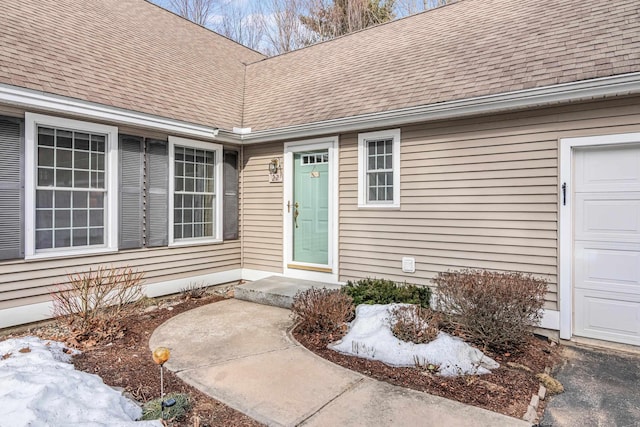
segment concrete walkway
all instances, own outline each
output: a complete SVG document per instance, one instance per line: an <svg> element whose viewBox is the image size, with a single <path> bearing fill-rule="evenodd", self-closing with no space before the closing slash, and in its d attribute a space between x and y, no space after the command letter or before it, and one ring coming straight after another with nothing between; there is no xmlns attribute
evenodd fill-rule
<svg viewBox="0 0 640 427"><path fill-rule="evenodd" d="M162 325L152 334L149 347L166 346L171 350L171 358L165 366L190 384L216 399L270 426L530 426L523 421L442 398L377 381L338 366L317 356L296 343L287 333L292 323L290 310L233 299L208 305L177 315Z"/></svg>

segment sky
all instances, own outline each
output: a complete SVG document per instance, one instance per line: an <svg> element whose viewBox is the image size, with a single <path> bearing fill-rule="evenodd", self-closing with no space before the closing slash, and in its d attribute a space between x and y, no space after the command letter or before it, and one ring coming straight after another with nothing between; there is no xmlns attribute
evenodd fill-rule
<svg viewBox="0 0 640 427"><path fill-rule="evenodd" d="M270 55L282 52L273 41L278 33L273 12L270 6L283 0L213 0L214 4L209 16L208 22L205 26L249 47ZM422 11L425 5L425 0L396 0L396 16L401 17ZM160 6L171 10L171 0L149 0ZM299 41L291 45L288 49L295 49L302 46ZM439 0L427 0L428 4L437 3ZM300 29L302 36L299 40L304 37L304 29ZM227 15L231 19L224 19ZM254 30L259 27L263 30ZM262 25L256 23L267 24Z"/></svg>
<svg viewBox="0 0 640 427"><path fill-rule="evenodd" d="M230 5L234 5L251 10L259 9L259 6L264 6L270 2L262 0L217 0L216 2L219 6L216 7L214 13L218 13L223 14L225 9ZM400 14L404 14L403 10L420 10L424 4L424 0L398 0ZM169 0L149 0L152 2L164 8L169 8ZM432 4L435 0L428 0Z"/></svg>

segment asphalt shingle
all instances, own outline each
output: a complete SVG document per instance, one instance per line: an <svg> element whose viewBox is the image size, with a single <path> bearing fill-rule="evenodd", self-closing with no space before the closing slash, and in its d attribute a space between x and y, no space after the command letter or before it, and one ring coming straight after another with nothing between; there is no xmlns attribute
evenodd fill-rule
<svg viewBox="0 0 640 427"><path fill-rule="evenodd" d="M230 128L241 123L245 64L262 59L262 55L192 23L143 0L60 0L52 1L30 0L8 0L0 17L0 82L8 84L200 124Z"/></svg>
<svg viewBox="0 0 640 427"><path fill-rule="evenodd" d="M230 129L238 125L258 130L276 128L494 94L640 71L640 3L636 0L617 0L613 2L574 0L465 0L270 59L143 0L9 0L0 17L0 82L185 121Z"/></svg>
<svg viewBox="0 0 640 427"><path fill-rule="evenodd" d="M429 104L640 71L640 3L636 0L617 0L613 2L598 2L579 0L462 0L456 3L362 31L328 42L248 65L244 124L255 129L270 129Z"/></svg>

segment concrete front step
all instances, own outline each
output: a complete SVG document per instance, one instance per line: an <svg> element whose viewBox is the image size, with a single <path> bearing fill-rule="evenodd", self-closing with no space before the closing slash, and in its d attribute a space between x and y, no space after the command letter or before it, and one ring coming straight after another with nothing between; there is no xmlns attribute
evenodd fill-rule
<svg viewBox="0 0 640 427"><path fill-rule="evenodd" d="M341 285L289 278L278 276L272 276L235 287L234 296L236 299L285 308L290 308L293 302L293 298L298 291L310 289L311 287L320 288L339 289Z"/></svg>

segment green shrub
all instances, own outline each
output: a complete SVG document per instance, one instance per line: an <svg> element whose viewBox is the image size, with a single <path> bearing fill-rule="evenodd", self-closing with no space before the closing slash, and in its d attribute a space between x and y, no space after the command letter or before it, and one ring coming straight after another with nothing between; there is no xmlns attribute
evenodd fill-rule
<svg viewBox="0 0 640 427"><path fill-rule="evenodd" d="M164 419L178 421L183 420L186 414L189 410L191 406L191 402L189 397L187 394L179 393L168 393L163 399L157 398L147 402L143 406L143 411L142 420L153 420L162 419L162 409L161 402L171 399L175 399L176 403L170 407L164 408Z"/></svg>
<svg viewBox="0 0 640 427"><path fill-rule="evenodd" d="M437 336L439 331L441 320L441 314L430 309L421 307L417 305L403 305L394 308L392 311L391 330L394 336L403 341L418 344L427 343L433 341Z"/></svg>
<svg viewBox="0 0 640 427"><path fill-rule="evenodd" d="M292 311L296 319L299 323L298 328L302 331L311 333L320 332L332 332L345 329L345 324L353 319L355 307L351 298L339 290L312 288L307 290L298 292L294 298L292 306Z"/></svg>
<svg viewBox="0 0 640 427"><path fill-rule="evenodd" d="M346 285L342 288L343 292L352 297L355 305L364 304L379 304L402 303L415 304L424 307L429 307L431 294L430 288L426 286L421 286L406 284L398 284L390 280L366 278L356 282L348 281Z"/></svg>
<svg viewBox="0 0 640 427"><path fill-rule="evenodd" d="M465 270L440 273L433 280L437 287L437 308L446 315L448 324L455 329L466 339L497 351L514 351L530 337L534 327L539 323L542 314L541 310L547 290L547 281L528 274L513 272L498 272L467 269Z"/></svg>

